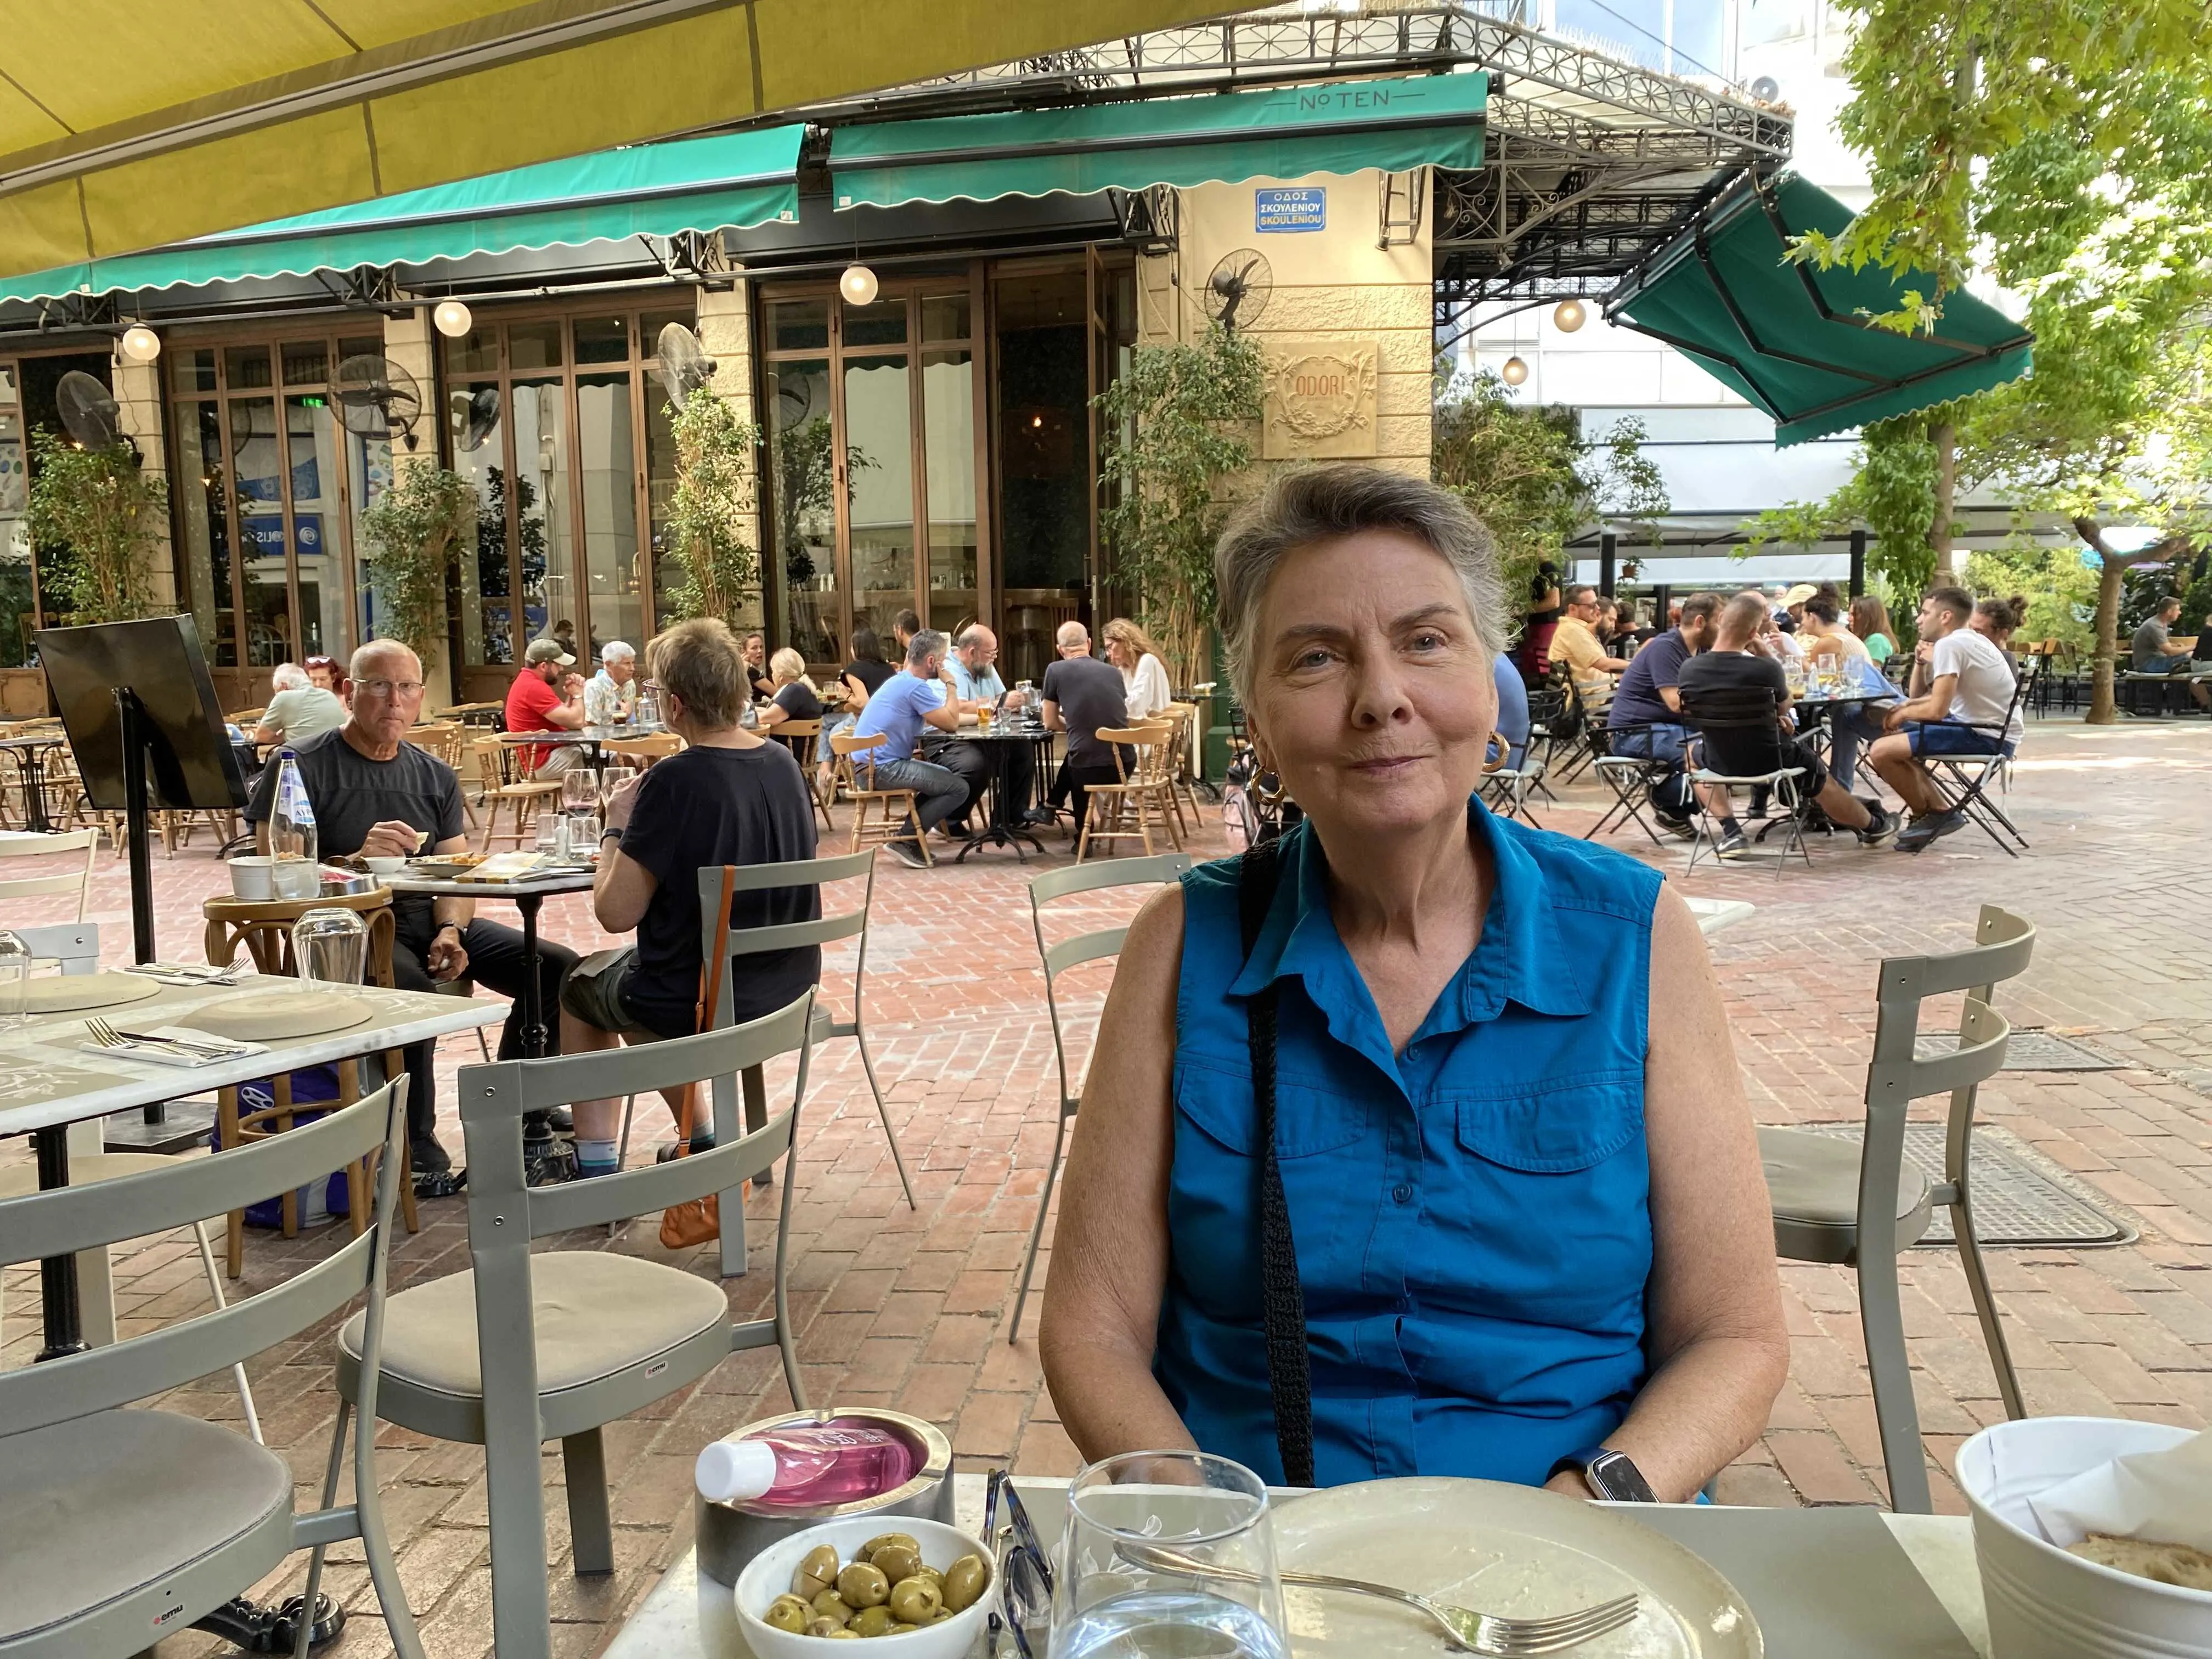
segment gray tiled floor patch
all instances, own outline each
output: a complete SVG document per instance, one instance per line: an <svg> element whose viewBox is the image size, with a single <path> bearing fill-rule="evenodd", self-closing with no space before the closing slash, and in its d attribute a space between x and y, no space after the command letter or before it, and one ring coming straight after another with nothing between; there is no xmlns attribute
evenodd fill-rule
<svg viewBox="0 0 2212 1659"><path fill-rule="evenodd" d="M2010 1034L2004 1070L2020 1072L2103 1071L2125 1068L2128 1062L2076 1041L2038 1030L2015 1030ZM1920 1035L1917 1042L1917 1057L1923 1060L1955 1051L1958 1041L1955 1034Z"/></svg>
<svg viewBox="0 0 2212 1659"><path fill-rule="evenodd" d="M2002 1129L1976 1127L1972 1150L1972 1188L1978 1233L1984 1246L2115 1246L2136 1242L2140 1230L2107 1208L2107 1203ZM1908 1161L1936 1182L1943 1180L1946 1129L1942 1124L1907 1124L1904 1152ZM1918 1248L1950 1247L1954 1241L1948 1210L1937 1208ZM1856 1124L1806 1125L1816 1132L1857 1139L1863 1129Z"/></svg>

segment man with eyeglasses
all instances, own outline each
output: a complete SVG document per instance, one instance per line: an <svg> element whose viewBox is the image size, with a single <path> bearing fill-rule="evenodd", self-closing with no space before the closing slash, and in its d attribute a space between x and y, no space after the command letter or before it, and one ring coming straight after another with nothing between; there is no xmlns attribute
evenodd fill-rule
<svg viewBox="0 0 2212 1659"><path fill-rule="evenodd" d="M293 750L315 817L321 855L411 856L420 852L457 853L468 850L459 781L447 763L406 741L425 696L422 666L414 652L395 641L380 639L356 650L340 692L349 712L344 726ZM519 931L476 918L472 899L400 895L394 898L393 974L398 988L426 991L466 974L483 987L512 998L519 996L528 961ZM446 1196L459 1189L450 1156L437 1139L434 1044L423 1042L404 1051L410 1082L408 1107L411 1162L421 1196ZM563 981L577 959L571 951L541 939L538 948L540 1007L558 1009ZM264 769L246 813L264 854L279 766ZM519 1001L501 1031L500 1058L520 1057L521 1036ZM562 1048L569 1048L573 1016L562 1012Z"/></svg>

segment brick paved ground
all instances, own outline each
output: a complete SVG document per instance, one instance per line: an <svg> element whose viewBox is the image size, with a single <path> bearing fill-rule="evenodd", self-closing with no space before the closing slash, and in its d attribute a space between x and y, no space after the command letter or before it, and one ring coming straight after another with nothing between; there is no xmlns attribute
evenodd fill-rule
<svg viewBox="0 0 2212 1659"><path fill-rule="evenodd" d="M2204 1424L2212 1407L2212 959L2197 926L2205 892L2201 836L2212 814L2212 728L2197 721L2090 729L2069 722L2034 729L2010 805L2035 848L2016 862L1969 830L1918 858L1818 844L1811 872L1698 872L1688 890L1753 899L1759 915L1713 942L1754 1113L1766 1123L1856 1120L1877 957L1963 945L1980 902L2003 902L2040 926L2036 965L2002 999L2014 1024L2086 1036L2130 1062L2116 1073L2007 1074L1983 1093L1985 1115L2130 1212L2142 1237L2126 1249L1998 1250L1990 1258L2031 1407ZM1052 1145L1055 1079L1022 883L1027 871L996 854L964 870L880 871L868 997L871 1030L921 1207L905 1208L850 1044L824 1053L800 1142L793 1286L807 1384L815 1399L892 1404L945 1425L964 1465L1064 1474L1078 1461L1039 1378L1032 1337L1005 1341L1013 1281ZM591 1654L689 1537L689 1465L702 1442L787 1400L771 1356L733 1356L693 1391L608 1431L620 1569L608 1580L572 1577L558 1493L550 1494L549 1563L562 1653ZM1838 1269L1784 1267L1794 1371L1762 1442L1721 1478L1724 1500L1759 1504L1877 1502L1881 1468L1850 1276ZM403 1573L433 1654L477 1657L490 1644L481 1455L386 1430L380 1467ZM1905 1261L1905 1315L1938 1505L1960 1506L1944 1470L1960 1440L1997 1413L1994 1389L1954 1259L1918 1249ZM305 1484L319 1479L332 1408L326 1335L261 1358L252 1368L265 1429ZM127 1253L118 1265L118 1303L134 1331L204 1304L188 1239L170 1237ZM198 898L218 882L203 845L157 866L166 945L196 951ZM461 1205L427 1204L424 1230L394 1249L396 1285L449 1273L466 1262ZM265 1288L330 1242L253 1237L246 1284ZM6 1364L28 1360L35 1281L9 1269ZM103 865L94 908L117 957L129 937L120 866ZM234 1422L239 1409L225 1382L213 1379L167 1398L165 1407ZM1082 1048L1110 970L1101 965L1065 981ZM752 1316L768 1294L765 1226L755 1232L754 1274L729 1285L734 1312ZM334 1588L356 1607L372 1607L357 1547L337 1550ZM579 902L548 909L554 931L581 945L595 937ZM386 1650L374 1617L356 1624L337 1650L351 1659ZM650 1224L622 1239L565 1242L665 1257ZM1548 821L1577 834L1591 822L1581 789ZM222 1650L191 1633L161 1644L164 1658ZM1121 912L1109 899L1074 913L1079 926ZM666 1138L665 1113L641 1113L641 1137ZM447 1066L475 1056L465 1039L445 1045Z"/></svg>

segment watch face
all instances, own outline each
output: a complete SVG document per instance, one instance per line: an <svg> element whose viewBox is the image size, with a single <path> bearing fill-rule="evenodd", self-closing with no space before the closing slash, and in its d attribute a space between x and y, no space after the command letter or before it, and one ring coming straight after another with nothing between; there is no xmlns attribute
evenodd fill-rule
<svg viewBox="0 0 2212 1659"><path fill-rule="evenodd" d="M1615 1501L1651 1503L1657 1502L1656 1495L1632 1461L1625 1454L1609 1450L1591 1461L1585 1472L1585 1479L1601 1497Z"/></svg>

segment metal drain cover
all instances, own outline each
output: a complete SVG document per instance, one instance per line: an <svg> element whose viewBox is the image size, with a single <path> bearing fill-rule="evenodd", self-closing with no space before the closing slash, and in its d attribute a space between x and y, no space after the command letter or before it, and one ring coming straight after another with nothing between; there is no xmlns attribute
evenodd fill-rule
<svg viewBox="0 0 2212 1659"><path fill-rule="evenodd" d="M2015 1072L2123 1070L2130 1063L2081 1042L2040 1030L2015 1030L2010 1034L2003 1070ZM1959 1042L1955 1034L1920 1035L1916 1042L1916 1058L1928 1060L1956 1051Z"/></svg>
<svg viewBox="0 0 2212 1659"><path fill-rule="evenodd" d="M2131 1243L2141 1236L2137 1227L2110 1212L2069 1176L2045 1163L2005 1130L1978 1126L1972 1139L1971 1171L1978 1237L1984 1246L2021 1247L2053 1246L2105 1247ZM1914 1123L1905 1127L1904 1151L1907 1161L1936 1182L1944 1179L1945 1125ZM1954 1242L1949 1211L1939 1207L1932 1212L1929 1231L1917 1242L1917 1248L1950 1248ZM1858 1124L1802 1125L1812 1132L1857 1140L1863 1130Z"/></svg>

